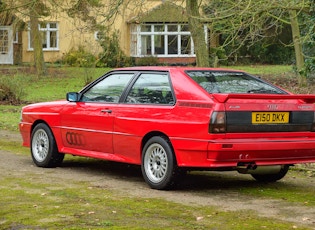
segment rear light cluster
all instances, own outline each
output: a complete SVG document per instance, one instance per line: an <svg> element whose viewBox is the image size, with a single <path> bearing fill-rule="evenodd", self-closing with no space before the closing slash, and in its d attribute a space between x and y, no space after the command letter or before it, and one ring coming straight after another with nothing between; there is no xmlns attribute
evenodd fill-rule
<svg viewBox="0 0 315 230"><path fill-rule="evenodd" d="M213 112L210 120L209 129L209 133L225 133L226 131L226 113L224 112L216 111L214 112Z"/></svg>

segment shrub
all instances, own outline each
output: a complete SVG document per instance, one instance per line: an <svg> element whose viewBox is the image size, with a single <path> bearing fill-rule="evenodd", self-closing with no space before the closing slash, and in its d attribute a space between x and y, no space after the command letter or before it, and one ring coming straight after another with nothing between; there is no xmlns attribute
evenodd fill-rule
<svg viewBox="0 0 315 230"><path fill-rule="evenodd" d="M20 78L8 76L4 76L0 78L0 101L1 103L10 104L18 104L22 102L22 97L25 96L25 93L22 81L21 82Z"/></svg>
<svg viewBox="0 0 315 230"><path fill-rule="evenodd" d="M111 34L112 35L107 35L104 33L102 33L103 37L99 38L99 43L101 46L103 50L103 52L99 54L99 56L97 64L98 67L110 67L112 68L117 67L128 66L133 65L133 59L128 57L125 55L120 47L119 42L119 33L116 31Z"/></svg>
<svg viewBox="0 0 315 230"><path fill-rule="evenodd" d="M154 66L159 65L159 62L157 57L153 56L146 56L148 57L143 57L136 60L136 65L139 66Z"/></svg>
<svg viewBox="0 0 315 230"><path fill-rule="evenodd" d="M85 48L81 46L77 48L79 49L72 49L67 53L63 56L62 61L63 63L71 66L82 67L93 67L95 66L96 58L95 56L84 49Z"/></svg>

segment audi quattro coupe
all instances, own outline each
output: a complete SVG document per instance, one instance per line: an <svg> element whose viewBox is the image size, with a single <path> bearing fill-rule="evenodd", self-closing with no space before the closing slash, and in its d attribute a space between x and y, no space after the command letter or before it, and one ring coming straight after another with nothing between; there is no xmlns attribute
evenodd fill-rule
<svg viewBox="0 0 315 230"><path fill-rule="evenodd" d="M294 95L261 79L243 72L224 69L176 67L134 67L111 70L78 92L67 93L67 100L33 104L23 107L19 126L24 146L30 147L32 159L38 167L55 167L61 164L66 154L88 157L140 165L145 182L153 189L170 189L184 172L193 170L236 171L249 174L257 180L271 182L279 180L285 176L290 166L295 164L315 162L315 95Z"/></svg>

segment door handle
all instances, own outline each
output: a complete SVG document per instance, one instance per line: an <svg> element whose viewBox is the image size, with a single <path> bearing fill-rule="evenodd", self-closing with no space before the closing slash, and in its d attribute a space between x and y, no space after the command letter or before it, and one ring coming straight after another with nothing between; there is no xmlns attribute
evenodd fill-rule
<svg viewBox="0 0 315 230"><path fill-rule="evenodd" d="M112 113L112 110L108 109L104 109L100 111L102 112L100 113Z"/></svg>

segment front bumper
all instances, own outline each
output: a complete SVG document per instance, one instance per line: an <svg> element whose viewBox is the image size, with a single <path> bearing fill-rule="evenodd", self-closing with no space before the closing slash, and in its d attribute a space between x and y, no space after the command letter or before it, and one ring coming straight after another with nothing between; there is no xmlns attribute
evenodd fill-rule
<svg viewBox="0 0 315 230"><path fill-rule="evenodd" d="M30 147L30 143L31 129L31 124L22 122L21 123L20 121L19 126L20 133L22 137L22 145L26 147Z"/></svg>

